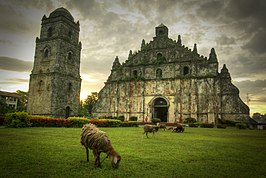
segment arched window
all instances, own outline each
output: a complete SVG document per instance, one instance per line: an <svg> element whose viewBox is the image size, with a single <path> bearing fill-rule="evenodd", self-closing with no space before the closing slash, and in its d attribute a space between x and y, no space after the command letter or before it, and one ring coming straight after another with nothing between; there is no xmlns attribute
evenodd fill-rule
<svg viewBox="0 0 266 178"><path fill-rule="evenodd" d="M40 80L38 83L38 88L39 90L43 90L44 86L44 84L43 80Z"/></svg>
<svg viewBox="0 0 266 178"><path fill-rule="evenodd" d="M72 83L68 83L68 92L71 92L72 88Z"/></svg>
<svg viewBox="0 0 266 178"><path fill-rule="evenodd" d="M47 31L47 35L48 37L52 37L53 33L53 31L51 27L49 27Z"/></svg>
<svg viewBox="0 0 266 178"><path fill-rule="evenodd" d="M134 70L133 73L133 77L136 78L138 77L138 73L137 70Z"/></svg>
<svg viewBox="0 0 266 178"><path fill-rule="evenodd" d="M47 49L46 48L44 52L44 56L46 59L49 55L49 50Z"/></svg>
<svg viewBox="0 0 266 178"><path fill-rule="evenodd" d="M183 75L188 75L189 73L189 67L185 66L184 68L183 66Z"/></svg>
<svg viewBox="0 0 266 178"><path fill-rule="evenodd" d="M68 52L68 57L67 55L68 60L71 60L72 58L72 53L70 52Z"/></svg>
<svg viewBox="0 0 266 178"><path fill-rule="evenodd" d="M158 60L162 59L162 55L163 54L159 53L157 55L157 60Z"/></svg>
<svg viewBox="0 0 266 178"><path fill-rule="evenodd" d="M160 79L161 77L162 79L162 70L161 69L157 69L156 72L156 78Z"/></svg>
<svg viewBox="0 0 266 178"><path fill-rule="evenodd" d="M69 31L68 34L68 36L71 40L72 36L72 31Z"/></svg>

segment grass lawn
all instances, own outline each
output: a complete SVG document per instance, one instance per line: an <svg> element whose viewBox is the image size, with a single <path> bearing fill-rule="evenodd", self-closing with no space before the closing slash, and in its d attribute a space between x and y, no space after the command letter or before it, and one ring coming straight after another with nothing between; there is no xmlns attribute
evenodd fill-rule
<svg viewBox="0 0 266 178"><path fill-rule="evenodd" d="M20 129L0 128L0 177L96 177L117 177L121 178L130 177L179 177L242 177L253 178L266 177L266 132L255 130L238 130L234 128L219 129L213 128L186 128L184 133L174 133L173 132L160 130L153 139L151 135L148 139L143 134L143 127L138 128L101 128L109 137L115 149L119 152L122 157L119 168L115 170L111 167L110 160L106 159L102 164L102 169L94 167L92 152L90 152L90 161L86 162L85 150L80 143L80 128L26 128ZM107 155L102 154L102 160Z"/></svg>

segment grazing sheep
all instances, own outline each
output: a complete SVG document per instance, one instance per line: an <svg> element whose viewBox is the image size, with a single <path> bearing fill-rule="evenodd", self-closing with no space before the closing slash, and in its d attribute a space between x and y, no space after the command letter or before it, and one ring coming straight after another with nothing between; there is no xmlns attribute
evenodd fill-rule
<svg viewBox="0 0 266 178"><path fill-rule="evenodd" d="M173 132L184 132L184 127L182 125L178 124L177 125L177 126L173 128Z"/></svg>
<svg viewBox="0 0 266 178"><path fill-rule="evenodd" d="M105 133L92 124L87 124L83 126L81 136L81 144L85 147L86 151L87 161L89 161L89 150L87 149L91 149L93 151L95 162L95 166L101 168L100 156L101 152L105 152L107 155L108 158L110 155L111 160L111 164L113 168L118 168L120 160L121 160L121 156L116 152L112 146L110 141Z"/></svg>
<svg viewBox="0 0 266 178"><path fill-rule="evenodd" d="M166 128L166 124L157 123L157 126L162 129L164 129L165 132Z"/></svg>
<svg viewBox="0 0 266 178"><path fill-rule="evenodd" d="M153 133L153 137L154 135L154 133L158 131L159 127L155 125L150 125L146 124L145 126L144 124L144 133L142 134L146 133L146 137L148 138L148 132Z"/></svg>

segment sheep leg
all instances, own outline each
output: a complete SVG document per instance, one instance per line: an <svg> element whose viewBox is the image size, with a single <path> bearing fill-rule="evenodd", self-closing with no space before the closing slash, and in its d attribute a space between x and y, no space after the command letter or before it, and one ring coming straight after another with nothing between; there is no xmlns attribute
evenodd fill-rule
<svg viewBox="0 0 266 178"><path fill-rule="evenodd" d="M89 151L87 147L85 147L86 149L86 154L87 162L89 162Z"/></svg>
<svg viewBox="0 0 266 178"><path fill-rule="evenodd" d="M95 149L94 151L93 149L93 152L95 160L95 167L100 167L101 169L100 157L100 153L97 153L99 152Z"/></svg>
<svg viewBox="0 0 266 178"><path fill-rule="evenodd" d="M146 132L146 136L148 139L148 132Z"/></svg>

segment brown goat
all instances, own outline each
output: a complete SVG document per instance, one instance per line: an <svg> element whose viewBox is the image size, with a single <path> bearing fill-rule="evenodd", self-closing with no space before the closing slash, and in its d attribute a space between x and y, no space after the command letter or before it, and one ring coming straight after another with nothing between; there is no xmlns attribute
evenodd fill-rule
<svg viewBox="0 0 266 178"><path fill-rule="evenodd" d="M143 134L147 133L146 134L147 139L148 137L148 133L153 133L153 137L154 135L154 133L158 131L159 127L159 126L154 125L150 125L146 124L145 126L144 124L144 133Z"/></svg>
<svg viewBox="0 0 266 178"><path fill-rule="evenodd" d="M177 124L177 126L173 128L173 132L184 132L184 128L181 124Z"/></svg>
<svg viewBox="0 0 266 178"><path fill-rule="evenodd" d="M166 124L157 123L157 125L159 128L164 130L165 132L166 128Z"/></svg>
<svg viewBox="0 0 266 178"><path fill-rule="evenodd" d="M113 168L118 168L120 160L121 160L121 156L116 152L112 146L110 141L105 133L92 124L87 124L83 126L81 136L81 144L85 147L86 151L87 161L89 161L89 150L87 149L91 149L93 151L95 162L95 166L101 168L100 156L101 152L103 152L107 154L107 157L110 157L111 161L111 164Z"/></svg>

